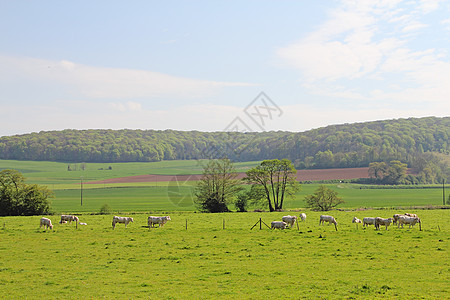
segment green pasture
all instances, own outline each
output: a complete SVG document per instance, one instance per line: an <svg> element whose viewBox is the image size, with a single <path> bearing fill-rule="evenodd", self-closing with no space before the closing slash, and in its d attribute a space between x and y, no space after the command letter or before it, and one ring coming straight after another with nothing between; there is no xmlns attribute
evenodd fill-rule
<svg viewBox="0 0 450 300"><path fill-rule="evenodd" d="M103 204L108 203L114 212L129 212L170 211L192 211L196 209L193 203L194 197L194 182L184 182L180 183L172 183L166 186L153 186L106 188L100 188L83 190L83 206L81 206L81 189L55 190L55 197L52 201L52 209L57 213L92 212L98 212ZM359 189L358 185L348 184L344 185L327 185L332 189L336 190L345 202L338 207L352 209L373 207L374 208L389 208L420 206L437 206L442 205L442 190L437 188L429 189ZM307 194L312 194L319 184L304 184L294 198L285 201L284 209L297 209L307 207L304 198ZM230 209L235 209L231 204Z"/></svg>
<svg viewBox="0 0 450 300"><path fill-rule="evenodd" d="M280 220L284 213L229 213L225 214L171 213L171 220L162 228L146 228L147 214L121 214L135 219L127 228L119 223L114 231L111 226L112 215L79 215L81 222L86 222L87 226L71 224L58 225L58 216L50 216L54 224L54 230L39 229L39 217L0 217L0 298L5 299L80 299L143 299L282 299L447 299L449 294L449 252L450 210L408 210L419 214L422 220L422 232L417 225L413 229L392 227L375 232L373 226L366 229L351 223L353 217L377 216L388 217L405 210L350 211L332 211L338 222L338 231L331 225L318 226L319 212L305 211L308 219L300 224L299 229L271 230L265 227L250 229L260 218L269 225L272 220Z"/></svg>

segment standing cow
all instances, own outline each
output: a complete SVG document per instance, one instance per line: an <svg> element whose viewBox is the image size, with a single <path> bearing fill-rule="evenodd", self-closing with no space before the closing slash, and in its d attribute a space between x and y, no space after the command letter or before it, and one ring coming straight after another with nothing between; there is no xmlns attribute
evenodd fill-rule
<svg viewBox="0 0 450 300"><path fill-rule="evenodd" d="M289 216L284 216L282 217L282 221L286 223L290 226L291 229L295 223L297 219L297 216L293 216L287 215Z"/></svg>
<svg viewBox="0 0 450 300"><path fill-rule="evenodd" d="M170 216L164 216L160 217L154 216L149 216L148 219L148 224L149 228L154 227L155 224L159 224L159 227L161 227L169 220L171 220Z"/></svg>
<svg viewBox="0 0 450 300"><path fill-rule="evenodd" d="M282 221L272 221L271 224L271 229L285 229L287 225L287 223Z"/></svg>
<svg viewBox="0 0 450 300"><path fill-rule="evenodd" d="M79 218L76 216L70 215L61 215L61 219L59 223L62 224L69 222L69 225L72 221L77 222L79 221Z"/></svg>
<svg viewBox="0 0 450 300"><path fill-rule="evenodd" d="M112 226L114 230L115 228L116 223L121 223L125 224L125 228L131 222L133 222L133 218L129 217L123 217L115 216L113 217Z"/></svg>
<svg viewBox="0 0 450 300"><path fill-rule="evenodd" d="M382 225L386 227L386 230L388 230L388 226L392 223L393 219L393 218L384 219L379 217L376 217L375 220L375 226L376 230L378 230L380 229L380 225Z"/></svg>

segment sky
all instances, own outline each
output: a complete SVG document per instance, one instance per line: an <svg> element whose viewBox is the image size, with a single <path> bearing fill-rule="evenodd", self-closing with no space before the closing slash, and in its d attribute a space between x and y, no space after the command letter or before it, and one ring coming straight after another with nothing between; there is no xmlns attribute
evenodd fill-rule
<svg viewBox="0 0 450 300"><path fill-rule="evenodd" d="M221 131L304 131L329 125L401 118L450 115L450 0L326 0L170 1L82 1L50 1L0 0L0 137L42 131L69 129L133 129Z"/></svg>

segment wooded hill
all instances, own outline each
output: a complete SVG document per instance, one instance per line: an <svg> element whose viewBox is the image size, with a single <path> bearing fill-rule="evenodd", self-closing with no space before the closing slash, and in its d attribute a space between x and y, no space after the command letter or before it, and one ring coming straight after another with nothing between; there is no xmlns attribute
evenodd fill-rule
<svg viewBox="0 0 450 300"><path fill-rule="evenodd" d="M441 153L445 156L449 154L450 118L425 117L419 118L399 119L329 126L304 132L266 132L254 133L179 131L169 130L160 131L154 130L73 130L51 131L12 136L0 137L0 159L60 161L67 162L139 162L186 159L217 158L226 156L235 161L248 161L280 158L289 158L297 168L324 168L368 166L370 162L397 160L410 164L422 153Z"/></svg>

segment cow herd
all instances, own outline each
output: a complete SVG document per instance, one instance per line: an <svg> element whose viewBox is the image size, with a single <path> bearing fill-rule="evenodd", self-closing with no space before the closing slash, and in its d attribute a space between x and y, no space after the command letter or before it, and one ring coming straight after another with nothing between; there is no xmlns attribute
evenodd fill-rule
<svg viewBox="0 0 450 300"><path fill-rule="evenodd" d="M353 218L352 223L362 223L364 228L374 224L375 229L379 230L381 226L385 226L387 230L390 223L397 224L398 229L401 225L402 229L404 224L409 225L409 229L418 223L421 224L420 218L416 214L407 213L403 214L394 214L392 218L370 217L366 217L361 220L356 217ZM298 217L296 216L286 215L288 216L283 216L281 221L271 221L271 229L285 229L289 226L291 229L297 221ZM149 228L154 228L156 224L161 228L167 221L171 220L170 216L149 216L147 223ZM133 217L124 217L114 216L112 222L113 229L115 229L116 224L123 224L126 226L133 221ZM79 223L79 217L71 215L61 215L60 224L75 222L81 225L88 225L85 223ZM333 216L325 215L321 215L319 219L319 225L326 223L337 225L337 221ZM43 217L40 220L40 227L54 229L50 219ZM306 214L302 212L299 216L302 222L306 220Z"/></svg>
<svg viewBox="0 0 450 300"><path fill-rule="evenodd" d="M156 223L160 228L169 220L171 220L170 216L154 217L156 216L148 216L148 224L149 228L154 228ZM133 217L124 217L114 216L112 222L112 226L114 230L117 223L124 224L126 228L129 223L133 222ZM81 225L87 225L87 223L79 222L79 218L77 216L69 215L61 215L61 219L59 223L62 224L69 223L69 224L73 221ZM50 219L43 216L40 220L40 229L43 226L48 229L48 228L53 229L53 225Z"/></svg>
<svg viewBox="0 0 450 300"><path fill-rule="evenodd" d="M403 214L394 214L393 218L370 217L366 217L361 220L356 217L353 218L352 223L362 223L364 228L370 225L374 225L375 229L379 230L381 226L385 226L386 230L391 223L397 224L398 229L401 225L402 229L404 224L409 225L409 229L417 223L421 224L420 218L416 214L407 213ZM297 216L292 216L288 215L282 217L282 221L275 221L271 222L271 229L284 229L288 227L288 225L291 229L297 220ZM325 215L321 215L319 219L319 226L325 223L337 225L337 221L333 216ZM300 217L303 222L306 218L306 214L302 213Z"/></svg>
<svg viewBox="0 0 450 300"><path fill-rule="evenodd" d="M392 218L385 219L380 217L372 218L374 217L365 217L362 221L356 218L353 219L353 223L363 223L363 227L367 227L370 225L374 225L375 229L379 230L381 226L385 226L387 231L389 225L392 223L397 225L398 228L405 224L409 225L409 229L417 223L421 224L420 218L416 214L406 213L404 214L394 214Z"/></svg>

